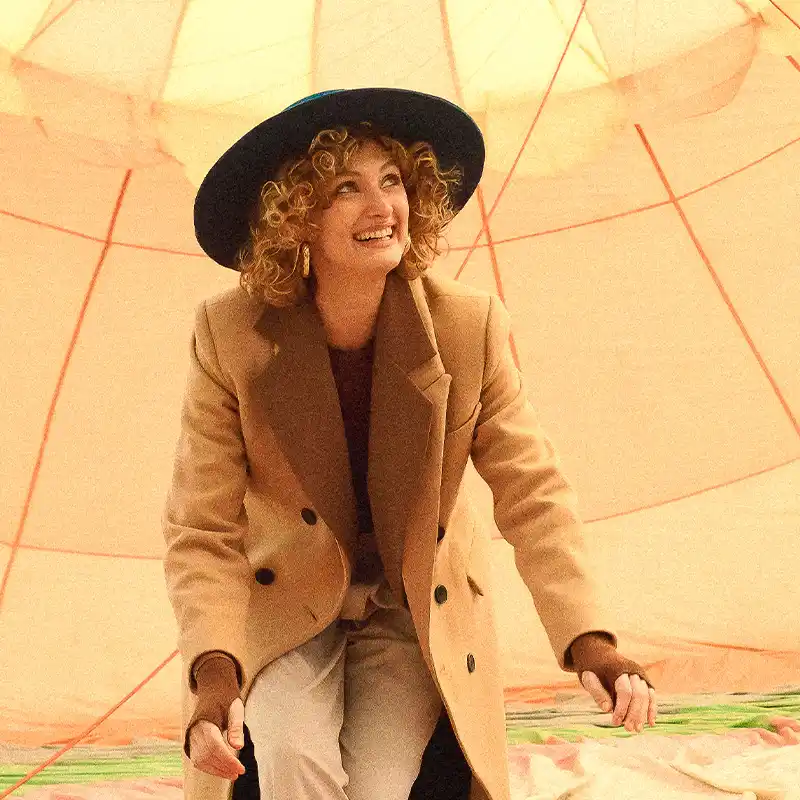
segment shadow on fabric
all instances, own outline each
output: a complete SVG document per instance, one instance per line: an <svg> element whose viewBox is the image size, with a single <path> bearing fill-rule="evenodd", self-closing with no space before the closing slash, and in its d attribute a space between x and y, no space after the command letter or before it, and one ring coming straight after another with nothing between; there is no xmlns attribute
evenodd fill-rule
<svg viewBox="0 0 800 800"><path fill-rule="evenodd" d="M471 772L455 736L447 713L443 710L437 725L424 753L419 774L410 792L409 800L468 800L471 782ZM245 745L239 753L239 759L247 770L234 782L232 800L260 800L257 767L254 755L253 743L246 724L244 730Z"/></svg>

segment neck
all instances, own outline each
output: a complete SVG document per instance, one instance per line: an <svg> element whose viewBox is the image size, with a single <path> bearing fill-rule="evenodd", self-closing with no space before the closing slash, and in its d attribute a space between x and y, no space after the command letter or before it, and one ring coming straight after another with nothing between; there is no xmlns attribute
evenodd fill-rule
<svg viewBox="0 0 800 800"><path fill-rule="evenodd" d="M375 334L379 309L385 286L385 276L379 280L371 283L362 282L355 286L344 284L340 281L328 283L318 278L314 299L325 329L328 346L341 349L356 349L365 346Z"/></svg>

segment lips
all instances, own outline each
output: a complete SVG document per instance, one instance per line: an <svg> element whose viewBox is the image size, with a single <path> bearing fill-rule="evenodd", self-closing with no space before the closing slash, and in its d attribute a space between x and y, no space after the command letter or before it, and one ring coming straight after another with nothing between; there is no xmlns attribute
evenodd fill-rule
<svg viewBox="0 0 800 800"><path fill-rule="evenodd" d="M375 241L386 241L393 236L396 228L396 225L387 225L379 228L374 228L354 234L353 237L356 242L364 244ZM383 234L380 236L372 236L369 238L363 239L359 239L356 237L368 235L366 234Z"/></svg>

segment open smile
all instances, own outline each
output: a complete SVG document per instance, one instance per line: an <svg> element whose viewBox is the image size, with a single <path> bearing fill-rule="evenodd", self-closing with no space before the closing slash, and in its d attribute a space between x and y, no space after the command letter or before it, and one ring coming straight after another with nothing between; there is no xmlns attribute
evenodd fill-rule
<svg viewBox="0 0 800 800"><path fill-rule="evenodd" d="M395 237L396 226L386 226L382 228L378 228L358 234L354 234L353 238L355 242L363 246L374 248L384 247L390 244Z"/></svg>

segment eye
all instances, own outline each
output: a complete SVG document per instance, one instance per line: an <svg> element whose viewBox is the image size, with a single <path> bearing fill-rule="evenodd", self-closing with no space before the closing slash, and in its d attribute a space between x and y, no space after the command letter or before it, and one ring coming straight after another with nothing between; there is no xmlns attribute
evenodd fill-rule
<svg viewBox="0 0 800 800"><path fill-rule="evenodd" d="M402 179L399 173L394 172L386 175L385 180L391 179L395 184L402 183Z"/></svg>
<svg viewBox="0 0 800 800"><path fill-rule="evenodd" d="M346 181L340 184L339 184L335 191L337 194L342 192L345 187L352 187L357 189L357 185L356 185L355 181Z"/></svg>

